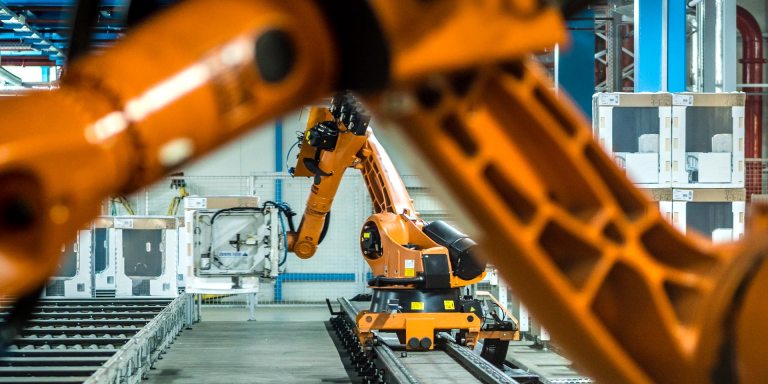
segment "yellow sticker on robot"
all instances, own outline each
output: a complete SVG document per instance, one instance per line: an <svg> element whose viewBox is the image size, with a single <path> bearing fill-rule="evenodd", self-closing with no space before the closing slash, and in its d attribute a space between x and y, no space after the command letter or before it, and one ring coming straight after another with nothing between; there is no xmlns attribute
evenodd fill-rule
<svg viewBox="0 0 768 384"><path fill-rule="evenodd" d="M445 310L455 310L454 300L444 300L444 306Z"/></svg>
<svg viewBox="0 0 768 384"><path fill-rule="evenodd" d="M422 302L411 302L411 310L424 310L424 303Z"/></svg>
<svg viewBox="0 0 768 384"><path fill-rule="evenodd" d="M404 276L407 277L415 277L415 260L405 260L404 263Z"/></svg>

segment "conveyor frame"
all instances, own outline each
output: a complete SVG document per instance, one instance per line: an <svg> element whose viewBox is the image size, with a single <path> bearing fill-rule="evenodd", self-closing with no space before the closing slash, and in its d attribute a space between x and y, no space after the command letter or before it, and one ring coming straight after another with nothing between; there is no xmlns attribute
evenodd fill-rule
<svg viewBox="0 0 768 384"><path fill-rule="evenodd" d="M366 353L359 344L356 337L345 338L346 346L351 349L351 356L360 373L367 378L368 382L380 382L404 384L415 384L420 382L416 375L404 364L397 357L395 353L378 334L371 349ZM440 333L439 349L431 351L413 352L408 353L429 354L445 354L447 359L451 359L470 373L480 382L490 384L517 384L515 380L506 375L500 370L465 347L457 344L453 338L446 333ZM342 310L336 314L346 322L346 327L354 327L358 311L352 303L346 298L339 298L338 301ZM338 331L342 329L337 320L331 319Z"/></svg>

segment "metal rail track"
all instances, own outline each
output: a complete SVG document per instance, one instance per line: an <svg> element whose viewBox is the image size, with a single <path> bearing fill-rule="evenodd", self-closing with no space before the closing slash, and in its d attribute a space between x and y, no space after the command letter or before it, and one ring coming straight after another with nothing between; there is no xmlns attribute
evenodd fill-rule
<svg viewBox="0 0 768 384"><path fill-rule="evenodd" d="M356 317L358 310L351 302L344 298L337 299L342 309L337 316L331 319L332 324L350 355L350 359L365 383L387 383L410 384L444 381L449 378L455 382L469 383L473 382L491 384L516 384L515 380L506 375L500 370L467 348L460 345L448 334L439 334L440 342L436 344L437 349L427 352L416 352L408 353L394 350L387 344L387 340L378 334L371 351L366 351L359 344L354 327Z"/></svg>
<svg viewBox="0 0 768 384"><path fill-rule="evenodd" d="M34 312L33 317L5 354L0 359L0 383L137 383L162 351L184 326L188 326L194 321L191 296L182 296L176 299L49 299L43 300ZM9 302L0 299L0 324L7 314Z"/></svg>

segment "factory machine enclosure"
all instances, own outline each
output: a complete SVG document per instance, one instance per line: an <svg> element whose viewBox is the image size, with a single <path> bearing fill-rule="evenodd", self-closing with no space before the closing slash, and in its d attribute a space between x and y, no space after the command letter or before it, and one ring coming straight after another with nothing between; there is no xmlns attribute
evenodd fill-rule
<svg viewBox="0 0 768 384"><path fill-rule="evenodd" d="M92 223L91 231L93 264L93 280L95 296L100 297L114 297L115 293L116 257L115 246L114 248L115 241L114 218L110 216L103 216L98 218Z"/></svg>
<svg viewBox="0 0 768 384"><path fill-rule="evenodd" d="M257 196L233 196L205 197L193 196L185 199L185 228L181 237L183 243L181 269L184 273L184 283L186 292L205 293L257 293L260 278L276 278L278 274L278 263L285 250L277 209L273 207L261 207Z"/></svg>
<svg viewBox="0 0 768 384"><path fill-rule="evenodd" d="M668 93L602 93L594 95L593 106L595 113L593 127L595 135L602 146L614 159L634 183L643 188L665 188L670 186L671 181L672 154L671 147L672 143L671 118L672 95Z"/></svg>
<svg viewBox="0 0 768 384"><path fill-rule="evenodd" d="M91 276L92 242L90 229L83 229L78 231L77 235L74 241L70 243L62 245L61 249L62 255L58 270L52 277L46 286L42 296L47 297L88 298L93 297L93 286Z"/></svg>
<svg viewBox="0 0 768 384"><path fill-rule="evenodd" d="M179 224L177 218L164 216L143 216L139 217L115 217L114 222L116 261L116 275L115 280L116 288L115 297L138 297L142 296L165 297L174 297L178 295L176 269L177 271L178 231Z"/></svg>
<svg viewBox="0 0 768 384"><path fill-rule="evenodd" d="M672 112L673 123L672 136L673 186L685 188L743 188L745 175L745 93L730 93L704 94L674 94Z"/></svg>

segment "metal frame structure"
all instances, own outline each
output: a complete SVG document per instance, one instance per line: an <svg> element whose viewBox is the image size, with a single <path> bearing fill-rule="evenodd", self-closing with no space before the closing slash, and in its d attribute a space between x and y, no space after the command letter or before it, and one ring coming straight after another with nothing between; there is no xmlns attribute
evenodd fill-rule
<svg viewBox="0 0 768 384"><path fill-rule="evenodd" d="M694 74L693 91L698 92L736 92L738 58L737 53L737 30L735 22L724 22L728 20L736 20L737 7L736 1L718 0L701 0L696 5L697 32L695 38L696 62Z"/></svg>
<svg viewBox="0 0 768 384"><path fill-rule="evenodd" d="M331 323L350 354L353 363L362 377L372 382L386 382L395 384L416 384L425 379L419 379L420 373L416 366L410 366L405 357L407 353L401 353L400 359L383 338L377 335L372 348L375 359L369 360L370 355L365 352L357 339L354 329L359 310L347 299L341 298L337 300L342 310L338 312L332 312L338 316L331 319ZM440 349L427 352L410 352L417 354L429 354L432 359L448 364L458 364L483 384L514 384L518 382L467 348L459 345L453 337L445 333L439 333Z"/></svg>
<svg viewBox="0 0 768 384"><path fill-rule="evenodd" d="M608 5L604 7L595 7L595 25L596 47L595 58L598 76L596 87L596 92L631 92L634 88L634 53L633 49L634 27L634 22L631 17L632 13L631 3L624 0L609 0Z"/></svg>
<svg viewBox="0 0 768 384"><path fill-rule="evenodd" d="M162 353L182 330L190 326L199 319L195 317L194 303L191 295L184 294L176 298L133 337L98 370L84 384L106 384L139 383Z"/></svg>
<svg viewBox="0 0 768 384"><path fill-rule="evenodd" d="M135 299L45 299L35 311L28 325L15 340L0 361L0 381L4 383L52 382L61 383L138 383L181 330L197 321L191 295L182 295L174 300L149 298ZM8 302L0 300L0 318L8 315Z"/></svg>

